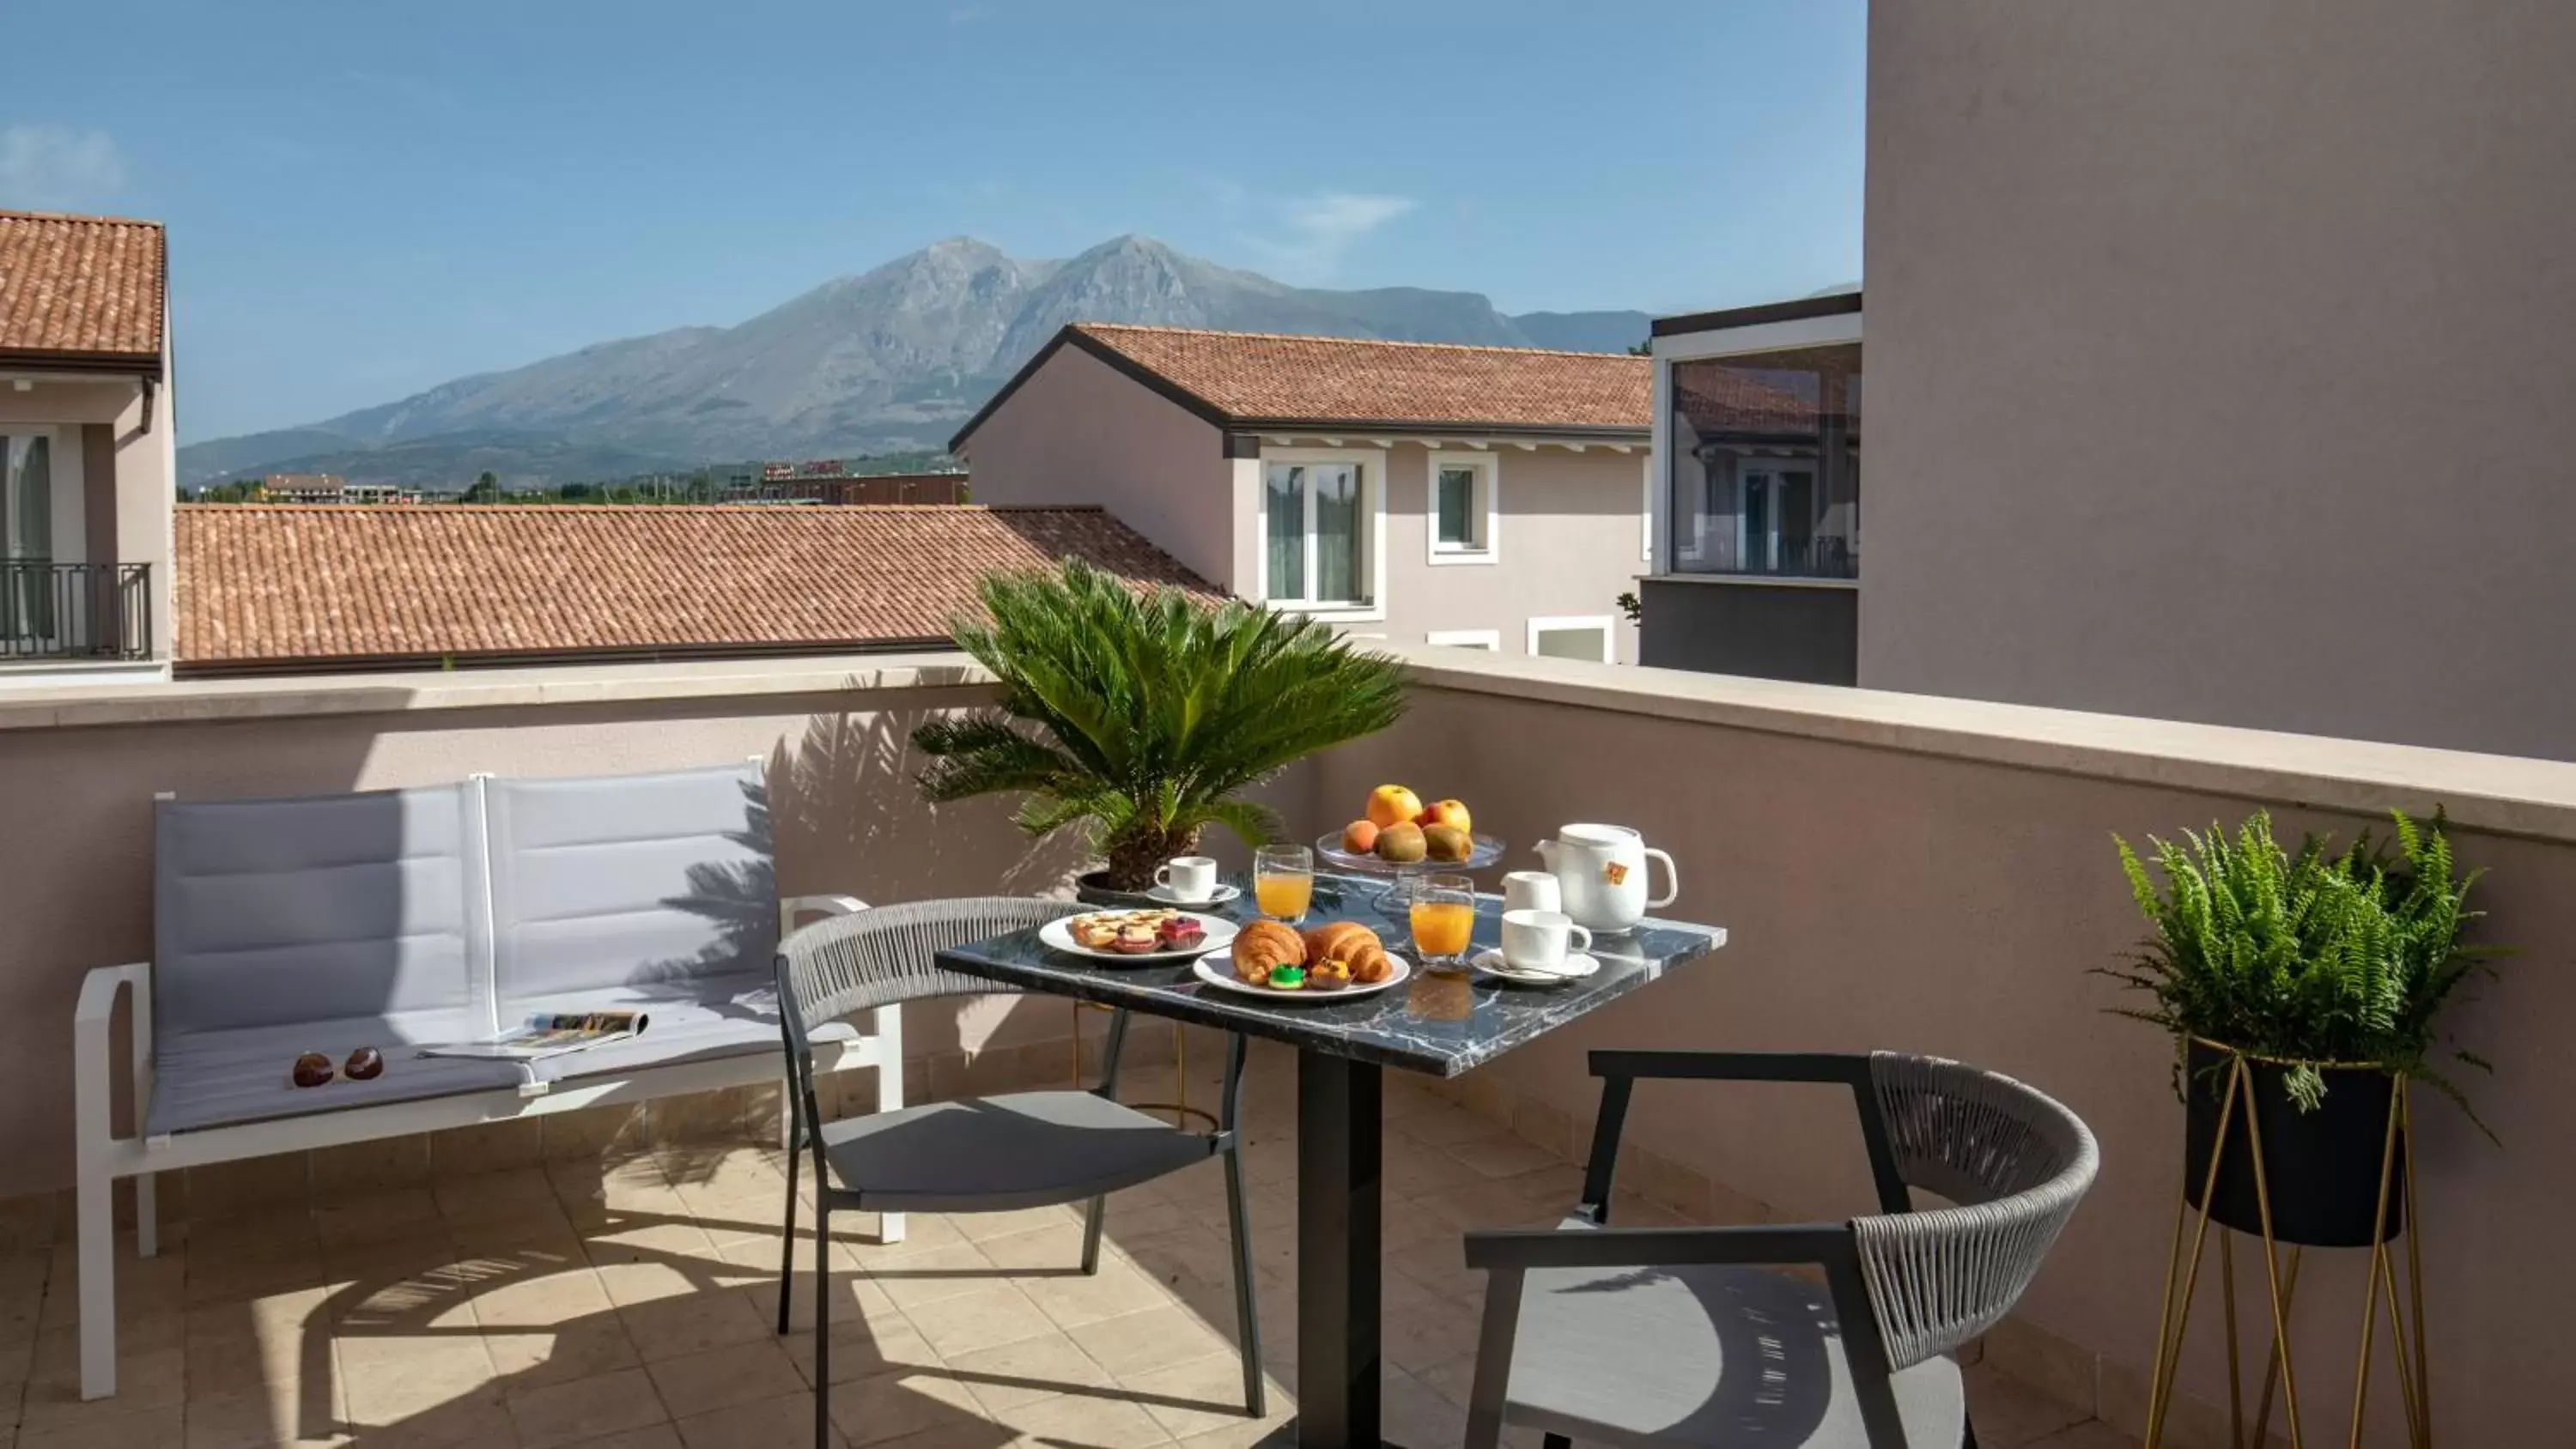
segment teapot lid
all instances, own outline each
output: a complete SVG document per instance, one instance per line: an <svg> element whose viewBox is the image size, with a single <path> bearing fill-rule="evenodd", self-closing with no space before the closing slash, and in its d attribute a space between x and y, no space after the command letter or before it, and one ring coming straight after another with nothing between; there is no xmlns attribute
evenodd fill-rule
<svg viewBox="0 0 2576 1449"><path fill-rule="evenodd" d="M1585 843L1612 844L1642 839L1640 832L1628 827L1606 824L1581 823L1564 825L1559 831L1560 838Z"/></svg>

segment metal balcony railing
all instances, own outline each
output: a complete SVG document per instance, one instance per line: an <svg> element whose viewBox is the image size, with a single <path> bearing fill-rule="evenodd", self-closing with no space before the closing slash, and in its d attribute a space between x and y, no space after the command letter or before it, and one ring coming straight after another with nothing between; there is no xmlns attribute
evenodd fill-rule
<svg viewBox="0 0 2576 1449"><path fill-rule="evenodd" d="M1734 539L1711 540L1695 558L1686 554L1680 567L1688 572L1773 577L1848 580L1858 579L1858 553L1851 541L1837 536L1818 536L1804 541L1758 540L1750 548L1740 547Z"/></svg>
<svg viewBox="0 0 2576 1449"><path fill-rule="evenodd" d="M117 563L66 564L0 560L0 660L51 659L149 659L152 654L149 564Z"/></svg>

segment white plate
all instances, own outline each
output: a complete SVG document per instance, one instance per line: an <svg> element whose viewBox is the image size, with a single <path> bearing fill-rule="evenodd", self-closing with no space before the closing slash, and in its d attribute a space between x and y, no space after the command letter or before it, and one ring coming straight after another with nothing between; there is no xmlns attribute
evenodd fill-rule
<svg viewBox="0 0 2576 1449"><path fill-rule="evenodd" d="M1140 953L1125 953L1088 947L1075 940L1070 929L1071 916L1047 922L1040 930L1040 939L1045 945L1068 953L1117 962L1171 964L1230 946L1239 929L1236 923L1223 918L1190 912L1180 914L1198 922L1205 934L1201 942L1187 947Z"/></svg>
<svg viewBox="0 0 2576 1449"><path fill-rule="evenodd" d="M1338 990L1320 991L1289 991L1244 982L1234 975L1230 963L1220 968L1204 958L1194 963L1193 970L1200 980L1239 994L1273 1000L1323 1003L1372 995L1404 982L1413 972L1406 958L1389 954L1394 969L1386 980L1367 984L1355 984Z"/></svg>
<svg viewBox="0 0 2576 1449"><path fill-rule="evenodd" d="M1150 898L1162 904L1176 906L1217 906L1236 899L1241 893L1240 888L1231 884L1221 883L1216 886L1213 894L1203 900L1185 900L1173 894L1170 887L1162 885L1152 886L1144 893Z"/></svg>
<svg viewBox="0 0 2576 1449"><path fill-rule="evenodd" d="M1499 949L1487 948L1473 957L1471 964L1477 972L1508 982L1531 985L1555 985L1582 979L1597 973L1601 964L1589 954L1568 953L1559 972L1517 970L1508 965Z"/></svg>

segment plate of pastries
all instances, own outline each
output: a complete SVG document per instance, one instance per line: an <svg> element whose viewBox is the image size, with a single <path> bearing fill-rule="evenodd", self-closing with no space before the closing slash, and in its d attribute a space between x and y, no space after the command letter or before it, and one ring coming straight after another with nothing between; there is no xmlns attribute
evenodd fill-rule
<svg viewBox="0 0 2576 1449"><path fill-rule="evenodd" d="M1316 1000L1358 996L1378 992L1406 980L1410 973L1409 962L1387 950L1375 931L1356 921L1330 922L1301 931L1282 922L1264 919L1241 926L1225 956L1208 955L1195 962L1194 974L1211 985L1250 995Z"/></svg>
<svg viewBox="0 0 2576 1449"><path fill-rule="evenodd" d="M1040 941L1059 950L1106 959L1175 961L1227 946L1236 937L1237 925L1223 918L1169 909L1092 911L1047 922L1040 930Z"/></svg>

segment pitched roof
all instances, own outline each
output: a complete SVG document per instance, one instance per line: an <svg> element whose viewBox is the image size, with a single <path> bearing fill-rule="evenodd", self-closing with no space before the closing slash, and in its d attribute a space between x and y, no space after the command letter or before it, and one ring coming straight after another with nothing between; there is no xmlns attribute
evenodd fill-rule
<svg viewBox="0 0 2576 1449"><path fill-rule="evenodd" d="M192 504L177 507L176 662L183 669L616 653L710 654L879 647L940 641L986 570L1039 567L1076 555L1135 581L1209 588L1118 520L1095 507L993 508L966 505L778 506L246 505Z"/></svg>
<svg viewBox="0 0 2576 1449"><path fill-rule="evenodd" d="M0 353L154 361L162 353L166 282L164 231L156 222L0 210Z"/></svg>
<svg viewBox="0 0 2576 1449"><path fill-rule="evenodd" d="M1071 323L962 428L950 445L954 452L1031 375L1064 345L1078 346L1220 427L1339 426L1390 430L1467 430L1524 433L1645 435L1651 428L1652 361L1629 355L1086 323Z"/></svg>

